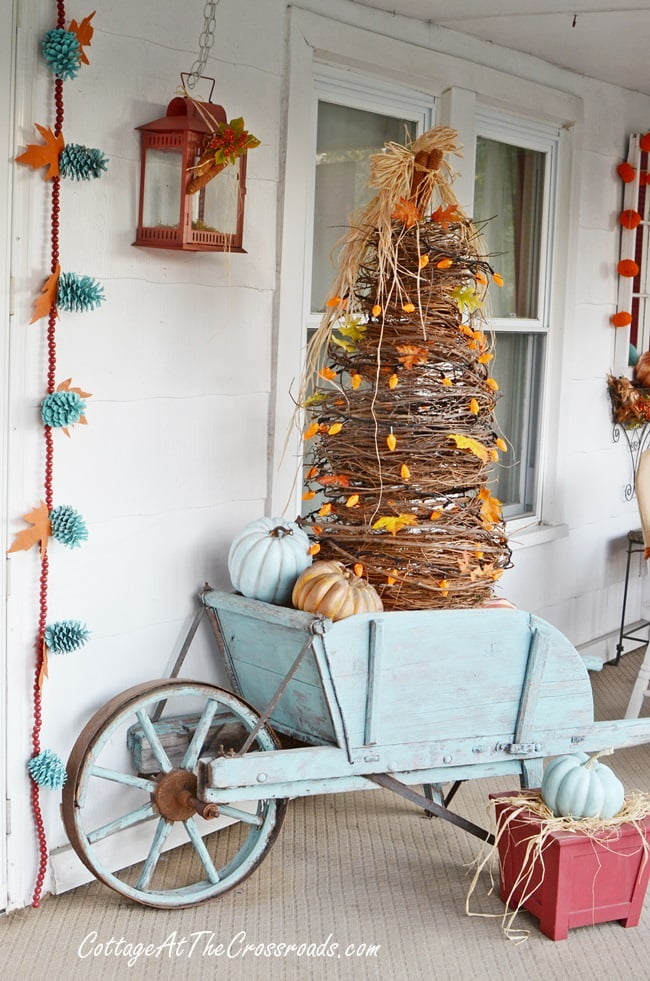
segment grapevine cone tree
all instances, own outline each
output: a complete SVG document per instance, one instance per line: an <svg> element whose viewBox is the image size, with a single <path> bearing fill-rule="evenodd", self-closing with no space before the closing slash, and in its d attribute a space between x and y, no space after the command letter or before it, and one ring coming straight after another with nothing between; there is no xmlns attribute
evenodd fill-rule
<svg viewBox="0 0 650 981"><path fill-rule="evenodd" d="M499 502L487 488L492 465L507 448L497 431L494 415L498 386L489 373L493 355L483 313L488 285L500 282L481 251L478 231L461 210L451 188L452 172L445 155L457 151L454 131L438 126L407 146L392 143L372 158L370 185L379 190L368 206L354 219L340 253L339 268L323 321L312 342L301 404L307 414L304 436L308 449L304 499L313 503L305 521L319 558L337 559L366 577L379 590L387 610L474 606L489 598L510 557Z"/></svg>

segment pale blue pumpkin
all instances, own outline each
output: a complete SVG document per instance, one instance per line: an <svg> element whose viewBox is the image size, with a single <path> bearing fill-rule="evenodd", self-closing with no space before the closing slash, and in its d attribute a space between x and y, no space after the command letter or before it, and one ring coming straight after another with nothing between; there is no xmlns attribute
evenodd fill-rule
<svg viewBox="0 0 650 981"><path fill-rule="evenodd" d="M570 816L576 819L587 818L610 819L620 811L624 801L624 789L622 784L610 768L584 753L578 753L558 757L548 764L544 773L541 790L542 799L555 816Z"/></svg>
<svg viewBox="0 0 650 981"><path fill-rule="evenodd" d="M298 577L312 562L309 538L296 523L279 518L263 517L247 524L231 544L228 559L228 569L233 588L245 596L278 605L289 605L293 587Z"/></svg>

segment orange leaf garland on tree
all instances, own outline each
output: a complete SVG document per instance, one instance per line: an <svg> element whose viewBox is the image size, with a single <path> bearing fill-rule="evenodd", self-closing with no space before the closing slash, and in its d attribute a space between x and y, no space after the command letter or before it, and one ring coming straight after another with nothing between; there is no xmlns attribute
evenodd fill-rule
<svg viewBox="0 0 650 981"><path fill-rule="evenodd" d="M502 502L491 494L486 487L482 487L478 495L481 501L480 513L484 526L488 527L499 522L502 516Z"/></svg>
<svg viewBox="0 0 650 981"><path fill-rule="evenodd" d="M466 436L462 434L448 434L447 438L453 440L459 449L466 449L483 462L487 462L488 458L488 451L486 447L474 438Z"/></svg>
<svg viewBox="0 0 650 981"><path fill-rule="evenodd" d="M44 556L47 549L48 540L51 534L51 526L49 512L46 504L42 500L39 506L22 517L31 527L17 533L12 546L8 549L8 553L29 549L40 542L40 556Z"/></svg>
<svg viewBox="0 0 650 981"><path fill-rule="evenodd" d="M458 209L457 205L452 204L445 208L441 206L436 209L431 215L431 219L436 222L439 223L444 230L448 228L450 223L460 221L462 217Z"/></svg>
<svg viewBox="0 0 650 981"><path fill-rule="evenodd" d="M396 345L396 349L401 355L398 360L408 369L412 368L418 364L423 364L427 362L429 355L429 351L425 348L413 345L406 344L404 345Z"/></svg>
<svg viewBox="0 0 650 981"><path fill-rule="evenodd" d="M48 128L35 124L36 128L45 141L43 144L28 144L26 151L16 158L16 162L36 168L47 167L42 179L47 181L59 175L59 157L64 148L64 139L62 134L56 135Z"/></svg>

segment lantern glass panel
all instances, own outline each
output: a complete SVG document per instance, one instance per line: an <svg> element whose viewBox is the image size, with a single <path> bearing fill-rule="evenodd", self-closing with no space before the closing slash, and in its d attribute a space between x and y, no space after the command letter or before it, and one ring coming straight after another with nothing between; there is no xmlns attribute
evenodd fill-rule
<svg viewBox="0 0 650 981"><path fill-rule="evenodd" d="M172 150L148 149L146 157L145 180L143 199L143 213L142 224L146 227L178 227L180 220L179 205L181 190L182 156L180 151Z"/></svg>
<svg viewBox="0 0 650 981"><path fill-rule="evenodd" d="M229 165L222 171L208 182L200 192L192 196L192 226L193 230L215 231L227 235L236 235L237 229L239 179L239 166Z"/></svg>

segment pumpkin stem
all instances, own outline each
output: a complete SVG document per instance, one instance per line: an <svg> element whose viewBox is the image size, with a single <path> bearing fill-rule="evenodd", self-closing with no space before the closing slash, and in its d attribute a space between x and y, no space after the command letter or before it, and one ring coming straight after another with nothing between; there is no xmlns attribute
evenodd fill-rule
<svg viewBox="0 0 650 981"><path fill-rule="evenodd" d="M614 754L614 748L610 747L602 750L596 754L589 758L589 759L584 765L584 769L593 769L595 764L600 757Z"/></svg>
<svg viewBox="0 0 650 981"><path fill-rule="evenodd" d="M279 525L269 531L269 536L281 538L293 534L293 529L289 528L285 526Z"/></svg>

